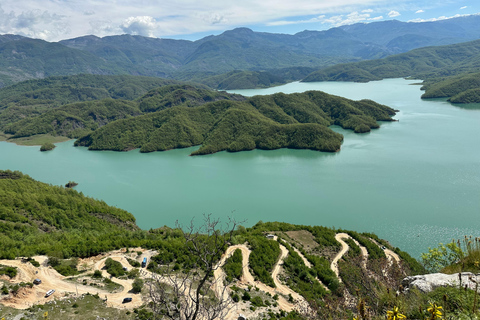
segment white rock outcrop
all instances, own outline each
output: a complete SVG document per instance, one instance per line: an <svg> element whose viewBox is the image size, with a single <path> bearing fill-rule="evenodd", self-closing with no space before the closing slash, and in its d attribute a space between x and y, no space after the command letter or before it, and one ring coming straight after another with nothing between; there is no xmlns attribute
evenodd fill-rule
<svg viewBox="0 0 480 320"><path fill-rule="evenodd" d="M426 293L432 291L439 287L454 286L461 287L459 286L465 287L466 286L470 289L475 290L476 286L476 281L480 282L480 274L475 274L468 272L462 272L464 273L447 274L439 273L411 276L407 277L402 280L402 285L404 289L416 288L421 291Z"/></svg>

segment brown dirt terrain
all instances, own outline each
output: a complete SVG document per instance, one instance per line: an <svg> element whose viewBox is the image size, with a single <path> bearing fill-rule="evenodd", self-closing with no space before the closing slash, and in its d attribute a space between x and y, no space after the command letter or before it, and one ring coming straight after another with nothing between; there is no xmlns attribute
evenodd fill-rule
<svg viewBox="0 0 480 320"><path fill-rule="evenodd" d="M141 296L129 292L132 288L133 280L124 280L116 278L111 278L112 281L124 287L123 290L117 293L111 293L102 289L65 280L65 277L60 274L52 268L46 265L47 257L41 256L37 256L33 258L40 263L40 267L35 267L30 263L24 263L20 259L14 260L0 260L0 264L8 266L17 267L18 273L16 277L10 280L11 283L32 282L36 278L42 279L42 283L31 288L22 288L16 296L10 295L0 301L3 304L18 309L26 309L35 304L43 304L54 299L59 299L67 297L68 295L97 294L102 298L106 297L108 306L123 309L131 309L139 306L143 304ZM79 265L84 267L88 272L92 272L96 270L102 270L102 276L109 278L110 276L103 268L106 259L110 257L115 260L119 261L125 267L132 268L125 257L125 250L119 250L86 259L80 260ZM143 249L137 249L143 252L140 257L134 256L138 260L143 259L144 255L149 258L155 253L152 251L146 251ZM54 289L55 293L49 297L45 297L45 293L50 289ZM123 305L123 298L128 297L132 297L132 302Z"/></svg>

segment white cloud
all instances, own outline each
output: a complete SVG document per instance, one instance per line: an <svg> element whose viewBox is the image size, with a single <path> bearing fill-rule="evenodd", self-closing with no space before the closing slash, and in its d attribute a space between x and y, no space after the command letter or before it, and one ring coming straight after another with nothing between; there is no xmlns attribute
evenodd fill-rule
<svg viewBox="0 0 480 320"><path fill-rule="evenodd" d="M207 22L206 23L211 25L222 24L228 23L228 19L224 16L218 13L211 13L203 15L203 21Z"/></svg>
<svg viewBox="0 0 480 320"><path fill-rule="evenodd" d="M322 23L327 23L331 24L335 26L340 26L345 25L352 24L368 20L370 18L370 14L366 13L361 14L355 11L345 16L346 15L339 15L330 17L326 19L324 19Z"/></svg>
<svg viewBox="0 0 480 320"><path fill-rule="evenodd" d="M285 20L275 21L266 23L266 25L271 26L275 26L288 25L297 24L314 23L323 22L325 17L325 15L322 15L311 19L305 20L290 20L292 21Z"/></svg>
<svg viewBox="0 0 480 320"><path fill-rule="evenodd" d="M397 11L392 10L392 11L389 12L388 15L391 19L392 18L402 15Z"/></svg>
<svg viewBox="0 0 480 320"><path fill-rule="evenodd" d="M135 17L129 17L122 23L121 28L125 33L129 34L145 36L149 37L153 37L157 27L157 22L153 17L149 16L137 16Z"/></svg>
<svg viewBox="0 0 480 320"><path fill-rule="evenodd" d="M436 18L426 19L416 19L410 20L407 22L430 22L435 21L444 20L461 17L468 16L472 16L469 14L455 14L457 15L446 17L448 16L441 16ZM480 15L480 13L478 13L474 15Z"/></svg>
<svg viewBox="0 0 480 320"><path fill-rule="evenodd" d="M320 22L319 16L343 16L342 20L357 21L371 17L361 17L362 14L369 14L380 5L387 3L387 0L301 0L244 0L240 1L236 0L142 0L138 1L124 0L2 0L0 4L0 33L16 33L31 37L41 37L51 42L90 34L94 34L101 37L125 32L160 37L223 30L240 26L293 24L298 23L309 23ZM358 16L349 16L348 12L358 12ZM413 0L397 0L404 3ZM18 25L23 25L20 31Z"/></svg>
<svg viewBox="0 0 480 320"><path fill-rule="evenodd" d="M418 10L415 12L416 14L420 13L424 13L424 10Z"/></svg>
<svg viewBox="0 0 480 320"><path fill-rule="evenodd" d="M50 13L47 11L42 11L38 9L23 11L18 14L12 11L6 13L0 5L0 33L11 33L33 38L48 39L60 35L65 32L69 32L66 16Z"/></svg>
<svg viewBox="0 0 480 320"><path fill-rule="evenodd" d="M459 9L462 10L467 8L467 6L463 6Z"/></svg>
<svg viewBox="0 0 480 320"><path fill-rule="evenodd" d="M261 0L161 0L41 0L0 0L0 34L13 33L55 41L92 34L100 37L128 32L129 33L160 37L172 36L180 39L182 34L204 33L209 32L213 33L240 26L275 26L314 23L340 25L361 22L381 20L374 12L385 11L390 18L397 17L400 12L429 8L423 1L405 0L396 0L393 8L391 0ZM432 4L435 0L426 0Z"/></svg>
<svg viewBox="0 0 480 320"><path fill-rule="evenodd" d="M381 20L385 17L381 16L378 16L373 18L367 19L370 21L376 21Z"/></svg>

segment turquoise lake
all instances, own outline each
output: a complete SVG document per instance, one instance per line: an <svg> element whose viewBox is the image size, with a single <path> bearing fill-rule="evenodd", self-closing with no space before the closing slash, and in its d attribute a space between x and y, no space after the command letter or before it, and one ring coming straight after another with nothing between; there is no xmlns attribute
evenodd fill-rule
<svg viewBox="0 0 480 320"><path fill-rule="evenodd" d="M232 216L250 226L260 221L283 221L296 224L316 225L372 232L417 257L431 246L467 235L480 236L480 105L455 106L443 100L423 101L419 85L411 85L417 81L391 79L367 83L344 83L332 82L310 83L292 83L274 88L230 91L246 95L301 92L308 90L319 90L353 99L371 99L401 111L395 116L398 122L381 123L381 128L366 134L358 134L335 127L345 138L341 151L333 154L304 150L283 149L271 151L258 150L236 153L221 152L213 155L190 157L193 148L143 154L136 150L128 152L94 151L73 147L73 141L59 143L54 151L42 153L38 147L26 147L0 141L0 169L19 170L40 181L60 186L71 180L79 183L76 189L88 195L129 211L134 214L140 227L145 229L174 225L176 220L186 223L194 216L198 221L205 212L223 218Z"/></svg>

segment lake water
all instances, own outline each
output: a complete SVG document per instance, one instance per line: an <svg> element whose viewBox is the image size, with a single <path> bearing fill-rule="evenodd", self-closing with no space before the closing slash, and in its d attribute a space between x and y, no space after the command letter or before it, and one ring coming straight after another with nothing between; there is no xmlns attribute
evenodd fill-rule
<svg viewBox="0 0 480 320"><path fill-rule="evenodd" d="M367 134L356 134L337 127L333 128L346 136L341 151L333 154L304 150L253 151L236 153L221 152L213 155L190 157L193 148L143 154L136 150L128 152L89 151L85 148L75 148L72 141L57 144L57 149L42 154L37 147L27 147L0 141L0 169L20 170L38 180L56 185L62 185L71 180L78 182L78 191L134 213L140 227L146 229L167 225L172 227L177 219L185 223L194 217L199 221L203 213L211 213L218 217L232 216L239 220L247 219L246 227L261 221L283 221L296 224L317 225L373 232L417 257L431 246L467 235L480 236L480 111L474 104L462 109L441 100L421 101L421 87L401 78L367 83L294 83L268 89L234 91L246 95L319 90L353 99L368 98L400 110L396 117L400 122L381 123L381 128Z"/></svg>

